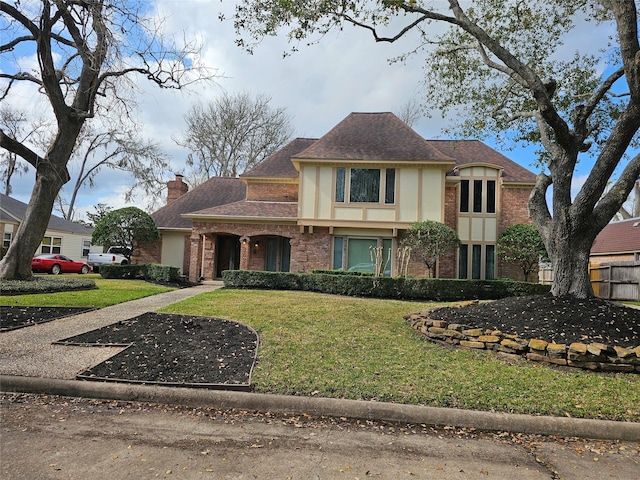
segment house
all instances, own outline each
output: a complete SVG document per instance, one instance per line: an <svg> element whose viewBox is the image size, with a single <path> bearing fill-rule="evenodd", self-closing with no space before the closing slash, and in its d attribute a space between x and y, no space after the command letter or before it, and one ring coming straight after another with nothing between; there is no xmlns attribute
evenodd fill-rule
<svg viewBox="0 0 640 480"><path fill-rule="evenodd" d="M598 235L594 241L590 254L590 261L591 265L615 262L640 262L640 218L634 218L625 220L609 223Z"/></svg>
<svg viewBox="0 0 640 480"><path fill-rule="evenodd" d="M75 260L85 260L91 248L92 229L51 214L46 232L36 254L48 253L63 254ZM3 234L2 252L6 252L13 239L19 225L26 214L27 204L0 193L0 230ZM97 247L101 252L103 247Z"/></svg>
<svg viewBox="0 0 640 480"><path fill-rule="evenodd" d="M433 220L442 222L456 230L462 242L460 249L440 258L436 275L443 278L469 278L522 277L516 266L499 263L495 247L499 235L508 225L528 221L527 200L535 182L535 175L479 141L425 140L392 113L352 113L319 139L298 138L238 178L214 178L188 192L179 176L169 184L169 204L152 214L163 238L144 252L143 259L176 265L192 280L218 278L227 269L309 272L314 269L372 270L371 247L383 247L385 270L395 276L399 271L396 252L408 228L416 221ZM417 259L411 259L408 275L424 276L427 268Z"/></svg>

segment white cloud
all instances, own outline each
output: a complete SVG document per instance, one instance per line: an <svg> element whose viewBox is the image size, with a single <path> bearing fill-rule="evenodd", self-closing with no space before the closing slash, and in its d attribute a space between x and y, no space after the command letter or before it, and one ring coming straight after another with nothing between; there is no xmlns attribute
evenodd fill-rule
<svg viewBox="0 0 640 480"><path fill-rule="evenodd" d="M145 137L159 144L168 153L175 171L181 171L188 152L172 140L184 130L183 117L194 102L211 100L224 90L230 93L246 92L272 96L272 105L286 108L292 117L296 136L320 137L352 111L397 111L420 91L420 83L423 78L423 64L420 56L411 57L404 63L389 64L388 59L408 51L415 46L415 37L392 44L375 43L368 31L346 27L343 31L329 33L316 44L304 47L289 57L283 58L283 52L291 50L284 36L265 39L250 56L234 44L235 34L231 21L218 22L218 12L223 11L229 19L237 2L230 1L214 2L207 0L157 0L157 18L163 18L167 31L180 41L185 31L190 36L203 39L204 44L203 61L222 76L213 84L198 84L187 91L161 90L143 77L131 77L142 93L135 98L140 108L136 118ZM83 189L77 201L78 211L92 210L93 205L104 203L114 208L125 206L124 192L132 179L120 172L106 170L96 178L96 188ZM11 102L22 108L33 108L37 111L46 111L46 104L35 90L20 87L13 92ZM432 118L421 120L414 128L426 138L437 138L449 120L441 118L437 111ZM13 181L14 197L27 202L33 183L33 172ZM504 153L534 172L531 149ZM594 39L591 24L586 29L572 38L577 41L566 47L573 52L573 46ZM576 177L576 189L584 180L584 176ZM29 65L36 66L35 58L30 56ZM140 200L135 204L145 206L146 202ZM444 28L433 23L429 28Z"/></svg>

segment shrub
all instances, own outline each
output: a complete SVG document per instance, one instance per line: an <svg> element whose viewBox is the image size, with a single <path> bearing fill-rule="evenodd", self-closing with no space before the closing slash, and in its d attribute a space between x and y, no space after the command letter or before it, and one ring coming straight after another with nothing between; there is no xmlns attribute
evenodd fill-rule
<svg viewBox="0 0 640 480"><path fill-rule="evenodd" d="M170 282L175 281L179 279L179 268L174 266L169 265L155 264L147 265L146 274L146 279L153 281L162 282Z"/></svg>
<svg viewBox="0 0 640 480"><path fill-rule="evenodd" d="M42 293L47 293L76 290L87 290L97 288L94 280L90 279L80 279L60 277L53 278L49 277L37 277L33 280L28 281L8 280L4 280L0 281L0 294L5 295L35 294Z"/></svg>
<svg viewBox="0 0 640 480"><path fill-rule="evenodd" d="M147 265L132 265L101 265L99 271L102 278L109 279L143 279L146 277Z"/></svg>
<svg viewBox="0 0 640 480"><path fill-rule="evenodd" d="M421 279L399 277L395 278L337 274L333 272L329 273L300 273L270 272L239 270L223 271L223 280L226 287L233 288L244 288L312 291L339 295L417 300L454 301L476 299L495 299L507 297L549 293L550 286L546 285L514 281L488 280Z"/></svg>

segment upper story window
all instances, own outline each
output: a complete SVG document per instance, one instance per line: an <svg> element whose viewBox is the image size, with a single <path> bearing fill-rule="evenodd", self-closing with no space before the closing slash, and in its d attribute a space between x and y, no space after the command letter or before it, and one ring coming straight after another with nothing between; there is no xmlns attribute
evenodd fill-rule
<svg viewBox="0 0 640 480"><path fill-rule="evenodd" d="M395 169L355 168L350 168L340 167L336 169L336 182L335 201L342 204L347 197L350 203L376 203L395 204Z"/></svg>
<svg viewBox="0 0 640 480"><path fill-rule="evenodd" d="M476 179L472 180L464 179L460 181L460 212L465 213L473 212L474 213L496 213L496 180L490 180Z"/></svg>

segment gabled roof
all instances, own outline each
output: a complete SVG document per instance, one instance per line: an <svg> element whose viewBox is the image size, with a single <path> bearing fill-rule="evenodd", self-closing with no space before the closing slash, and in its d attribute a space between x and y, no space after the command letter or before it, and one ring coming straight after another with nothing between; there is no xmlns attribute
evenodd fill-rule
<svg viewBox="0 0 640 480"><path fill-rule="evenodd" d="M0 220L4 222L11 223L20 222L24 219L28 205L1 193L0 195ZM91 236L93 230L90 228L54 215L51 215L49 220L47 229L51 230Z"/></svg>
<svg viewBox="0 0 640 480"><path fill-rule="evenodd" d="M535 184L536 178L535 174L478 140L428 140L429 143L434 145L439 150L456 160L456 167L461 167L473 163L484 163L498 166L502 168L502 177L505 182L510 183L520 183Z"/></svg>
<svg viewBox="0 0 640 480"><path fill-rule="evenodd" d="M634 218L632 219L609 223L597 236L591 248L591 254L600 254L623 253L640 252L640 218Z"/></svg>
<svg viewBox="0 0 640 480"><path fill-rule="evenodd" d="M153 213L152 217L159 229L192 229L192 220L181 217L183 214L238 201L244 199L246 195L246 186L243 181L237 178L225 177L213 177L193 189L172 202Z"/></svg>
<svg viewBox="0 0 640 480"><path fill-rule="evenodd" d="M239 176L242 178L298 178L299 175L290 158L306 149L318 140L317 139L303 138L297 138L292 141L276 152L262 161L251 170Z"/></svg>
<svg viewBox="0 0 640 480"><path fill-rule="evenodd" d="M295 160L323 160L408 161L453 163L454 159L446 155L425 140L405 123L392 113L388 112L381 113L352 113L307 149L293 156Z"/></svg>
<svg viewBox="0 0 640 480"><path fill-rule="evenodd" d="M274 219L296 221L297 217L297 202L263 201L244 200L236 202L218 206L190 213L186 215L189 218L208 218L208 219L228 217L234 219L258 219L265 220Z"/></svg>

